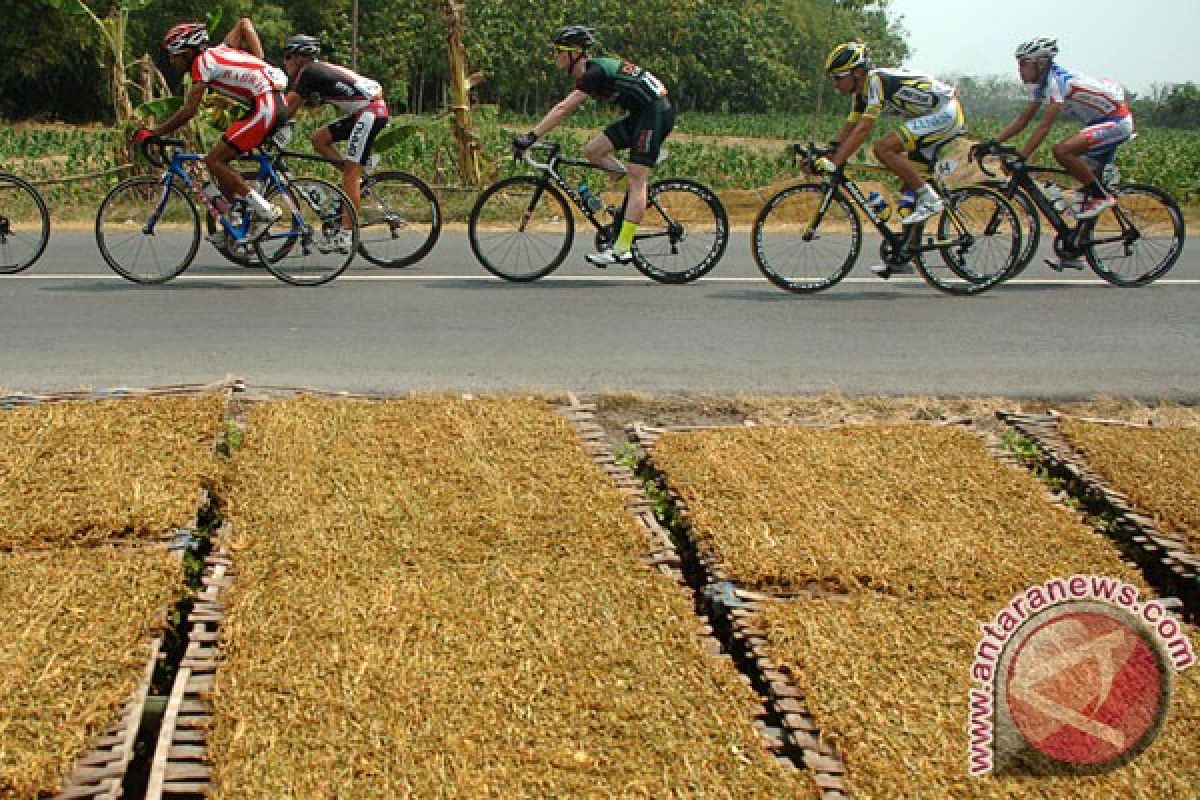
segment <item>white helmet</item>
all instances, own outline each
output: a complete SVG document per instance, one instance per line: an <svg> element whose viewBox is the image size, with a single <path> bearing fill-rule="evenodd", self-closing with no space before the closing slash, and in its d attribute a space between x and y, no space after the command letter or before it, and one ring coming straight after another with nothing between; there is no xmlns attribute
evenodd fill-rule
<svg viewBox="0 0 1200 800"><path fill-rule="evenodd" d="M1052 60L1057 56L1059 51L1056 39L1045 37L1038 37L1020 44L1016 49L1014 55L1018 60L1033 59L1039 59Z"/></svg>

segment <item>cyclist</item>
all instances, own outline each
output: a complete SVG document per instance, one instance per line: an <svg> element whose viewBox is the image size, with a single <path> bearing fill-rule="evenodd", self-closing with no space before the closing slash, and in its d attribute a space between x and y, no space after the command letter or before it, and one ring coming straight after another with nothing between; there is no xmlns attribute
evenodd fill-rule
<svg viewBox="0 0 1200 800"><path fill-rule="evenodd" d="M1082 188L1074 208L1074 216L1078 219L1094 218L1116 202L1096 177L1115 157L1117 147L1130 139L1133 133L1133 116L1126 102L1123 89L1112 80L1095 78L1069 70L1054 62L1059 51L1056 39L1039 37L1020 44L1015 51L1019 74L1029 90L1031 100L1027 107L991 141L978 145L982 149L1007 140L1024 129L1044 103L1046 111L1020 151L1027 160L1049 133L1058 116L1063 113L1074 117L1085 125L1080 131L1058 142L1052 149L1054 157Z"/></svg>
<svg viewBox="0 0 1200 800"><path fill-rule="evenodd" d="M203 159L210 174L226 196L235 198L235 206L247 206L254 212L249 238L260 235L283 214L281 210L266 201L257 191L250 188L229 163L235 158L259 146L274 130L287 121L288 115L282 92L286 84L286 74L264 61L261 43L250 19L242 17L220 45L212 46L203 23L192 22L175 25L165 35L163 45L174 69L190 72L192 84L181 108L156 129L139 129L133 136L135 144L154 136L164 136L187 124L195 115L209 89L230 98L248 109L246 114L231 126Z"/></svg>
<svg viewBox="0 0 1200 800"><path fill-rule="evenodd" d="M852 111L832 143L834 152L816 160L813 167L824 173L836 173L865 142L880 115L889 114L906 118L903 126L878 140L872 149L875 157L900 178L904 186L906 199L916 197L912 212L901 221L903 225L916 224L941 211L944 204L918 170L915 162L931 169L936 149L965 132L965 118L954 87L930 76L901 69L870 67L866 45L858 42L838 44L827 57L825 70L838 93L853 96ZM871 269L883 275L896 270L880 265Z"/></svg>
<svg viewBox="0 0 1200 800"><path fill-rule="evenodd" d="M552 40L555 65L576 79L575 89L549 111L531 131L513 139L514 154L519 155L559 124L590 97L617 105L629 115L608 126L588 142L584 152L590 162L613 171L626 173L628 183L622 225L614 243L600 252L587 255L588 262L599 267L632 262L631 248L638 225L643 219L647 203L647 186L650 172L658 162L664 140L673 128L675 115L662 82L647 70L630 62L611 57L589 57L588 51L596 42L594 28L568 24L558 30ZM613 155L615 150L630 149L629 164L625 165Z"/></svg>
<svg viewBox="0 0 1200 800"><path fill-rule="evenodd" d="M315 131L311 139L314 150L341 166L343 189L356 208L360 207L360 181L376 136L389 122L388 110L380 83L343 67L319 60L321 42L315 37L297 33L286 41L284 66L289 82L285 100L290 114L294 115L303 105L316 106L327 103L336 107L344 116L330 124ZM343 221L347 227L339 231L332 243L340 252L347 252L353 240L348 215ZM332 143L348 141L346 156L342 156Z"/></svg>

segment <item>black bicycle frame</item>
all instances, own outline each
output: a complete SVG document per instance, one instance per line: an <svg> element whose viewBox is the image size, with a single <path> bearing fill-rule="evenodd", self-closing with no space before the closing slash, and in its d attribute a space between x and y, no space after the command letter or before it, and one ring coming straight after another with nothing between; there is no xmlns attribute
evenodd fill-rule
<svg viewBox="0 0 1200 800"><path fill-rule="evenodd" d="M1033 175L1046 174L1069 176L1066 170L1059 168L1026 165L1013 171L1002 193L1010 199L1018 189L1025 193L1049 222L1059 237L1071 251L1080 252L1085 247L1097 244L1105 244L1123 241L1129 244L1140 238L1140 233L1119 205L1112 207L1121 227L1120 235L1104 239L1084 238L1094 230L1094 219L1083 220L1072 226L1051 203Z"/></svg>

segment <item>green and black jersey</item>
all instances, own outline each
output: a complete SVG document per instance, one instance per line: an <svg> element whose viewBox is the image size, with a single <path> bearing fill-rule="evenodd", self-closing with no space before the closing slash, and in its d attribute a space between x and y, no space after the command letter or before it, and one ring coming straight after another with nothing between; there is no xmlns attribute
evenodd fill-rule
<svg viewBox="0 0 1200 800"><path fill-rule="evenodd" d="M866 83L864 95L855 95L853 107L848 119L853 123L862 117L877 118L882 114L891 114L911 119L925 116L936 112L956 97L955 87L929 76L901 69L881 69L870 70Z"/></svg>
<svg viewBox="0 0 1200 800"><path fill-rule="evenodd" d="M636 111L648 107L667 95L667 90L660 80L651 73L633 63L610 57L588 58L583 74L577 81L576 88L597 99L614 104L628 111Z"/></svg>

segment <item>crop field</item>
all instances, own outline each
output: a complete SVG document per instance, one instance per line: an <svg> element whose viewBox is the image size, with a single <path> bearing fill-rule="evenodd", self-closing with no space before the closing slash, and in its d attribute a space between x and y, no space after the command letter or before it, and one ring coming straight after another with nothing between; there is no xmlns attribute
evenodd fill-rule
<svg viewBox="0 0 1200 800"><path fill-rule="evenodd" d="M57 792L71 763L92 744L135 685L152 638L172 640L154 693L170 740L129 768L143 777L154 765L212 796L789 798L819 797L819 778L765 732L771 702L700 601L710 591L673 572L648 557L660 547L635 518L634 504L657 508L663 525L672 525L665 492L649 483L641 500L605 466L628 458L619 447L599 454L545 398L418 396L390 399L280 397L237 392L32 403L0 410L0 497L21 499L0 507L0 623L13 634L0 643L0 799ZM980 626L1014 594L1049 577L1096 572L1155 594L1157 585L1125 560L1114 542L1050 495L1044 477L1007 459L978 428L899 422L942 413L928 400L845 399L806 406L800 400L742 398L712 412L798 422L811 413L892 423L815 428L779 424L662 432L647 453L655 471L680 501L686 525L673 531L760 600L754 612L771 659L796 685L822 737L841 757L851 797L923 796L1049 798L1185 796L1198 778L1193 754L1200 743L1200 670L1177 675L1169 719L1153 746L1133 763L1097 777L965 777L969 669ZM1107 457L1133 464L1132 480L1173 492L1194 448L1197 418L1184 408L1113 407L1125 418L1180 422L1174 429L1073 425L1065 431L1102 471ZM191 522L203 487L219 524L195 533L183 562L166 551L165 538ZM187 561L212 551L228 565L216 597L198 593ZM993 415L979 403L949 409L983 423ZM1153 509L1189 528L1195 521L1165 506ZM189 669L212 670L189 690ZM1154 430L1158 438L1105 437ZM1160 495L1137 496L1150 509Z"/></svg>

